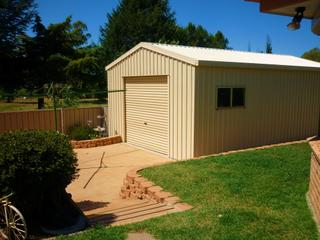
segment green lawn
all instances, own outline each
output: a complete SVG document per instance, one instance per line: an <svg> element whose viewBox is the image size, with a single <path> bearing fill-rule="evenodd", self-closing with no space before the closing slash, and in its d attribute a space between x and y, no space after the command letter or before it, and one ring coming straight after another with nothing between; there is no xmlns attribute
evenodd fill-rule
<svg viewBox="0 0 320 240"><path fill-rule="evenodd" d="M37 108L37 100L36 98L26 99L20 98L16 98L13 102L9 103L8 103L4 100L0 100L0 112L7 111L11 111L30 110L36 110ZM106 106L106 103L100 102L96 99L80 99L79 102L78 108L91 107L97 107ZM45 107L48 108L53 108L53 105L49 98L45 98Z"/></svg>
<svg viewBox="0 0 320 240"><path fill-rule="evenodd" d="M179 196L186 202L194 206L192 210L180 213L173 214L126 226L106 228L97 227L76 236L60 238L63 239L125 239L126 233L130 231L146 231L152 234L158 239L193 239L245 240L256 239L292 240L303 239L308 240L317 239L317 230L307 205L305 195L308 188L310 153L310 147L306 144L298 144L262 150L250 151L225 156L209 157L205 159L174 163L153 168L143 171L143 175L169 191Z"/></svg>

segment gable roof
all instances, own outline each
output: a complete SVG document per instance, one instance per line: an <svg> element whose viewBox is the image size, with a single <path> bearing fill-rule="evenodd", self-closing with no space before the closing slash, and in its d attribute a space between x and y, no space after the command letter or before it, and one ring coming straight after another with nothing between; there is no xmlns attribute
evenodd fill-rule
<svg viewBox="0 0 320 240"><path fill-rule="evenodd" d="M195 66L205 66L228 67L258 68L285 69L293 69L300 70L298 69L320 71L320 63L308 60L293 56L287 55L270 54L262 53L248 52L229 50L209 48L184 46L142 42L124 54L108 65L106 66L106 70L110 69L114 66L139 49L143 48L180 60Z"/></svg>

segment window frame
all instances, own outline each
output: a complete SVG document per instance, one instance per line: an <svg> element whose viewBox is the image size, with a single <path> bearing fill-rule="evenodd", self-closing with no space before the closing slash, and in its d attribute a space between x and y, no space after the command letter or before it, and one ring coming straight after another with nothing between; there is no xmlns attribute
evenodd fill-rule
<svg viewBox="0 0 320 240"><path fill-rule="evenodd" d="M216 86L216 105L215 103L216 110L229 109L246 108L246 106L247 100L246 102L247 96L247 91L245 86L237 86L239 85L233 86L226 86L222 85L220 86ZM230 106L226 107L218 107L218 90L221 88L229 88L230 90ZM244 105L242 106L234 106L232 105L233 97L233 89L236 88L243 88L244 90Z"/></svg>

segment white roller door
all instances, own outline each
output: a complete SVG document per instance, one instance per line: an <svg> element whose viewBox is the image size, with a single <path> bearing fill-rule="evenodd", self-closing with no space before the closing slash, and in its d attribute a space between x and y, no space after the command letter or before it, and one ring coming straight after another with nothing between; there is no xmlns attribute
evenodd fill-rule
<svg viewBox="0 0 320 240"><path fill-rule="evenodd" d="M168 155L168 90L167 77L161 76L153 76L151 77L131 77L125 79L126 90L125 94L126 112L126 141L130 144L143 148Z"/></svg>

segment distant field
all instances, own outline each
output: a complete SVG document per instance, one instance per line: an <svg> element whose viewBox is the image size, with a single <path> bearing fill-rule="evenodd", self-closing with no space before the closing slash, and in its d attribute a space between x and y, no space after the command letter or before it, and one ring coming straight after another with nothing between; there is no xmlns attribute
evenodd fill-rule
<svg viewBox="0 0 320 240"><path fill-rule="evenodd" d="M13 102L9 103L3 100L0 101L0 112L7 111L32 110L37 109L37 99L35 98L30 98L25 99L21 98L16 98ZM81 108L86 107L93 107L106 106L106 101L104 102L99 101L101 100L95 99L80 99L80 103L77 107ZM51 100L47 98L45 98L45 108L50 109L48 108L53 108L53 105Z"/></svg>

